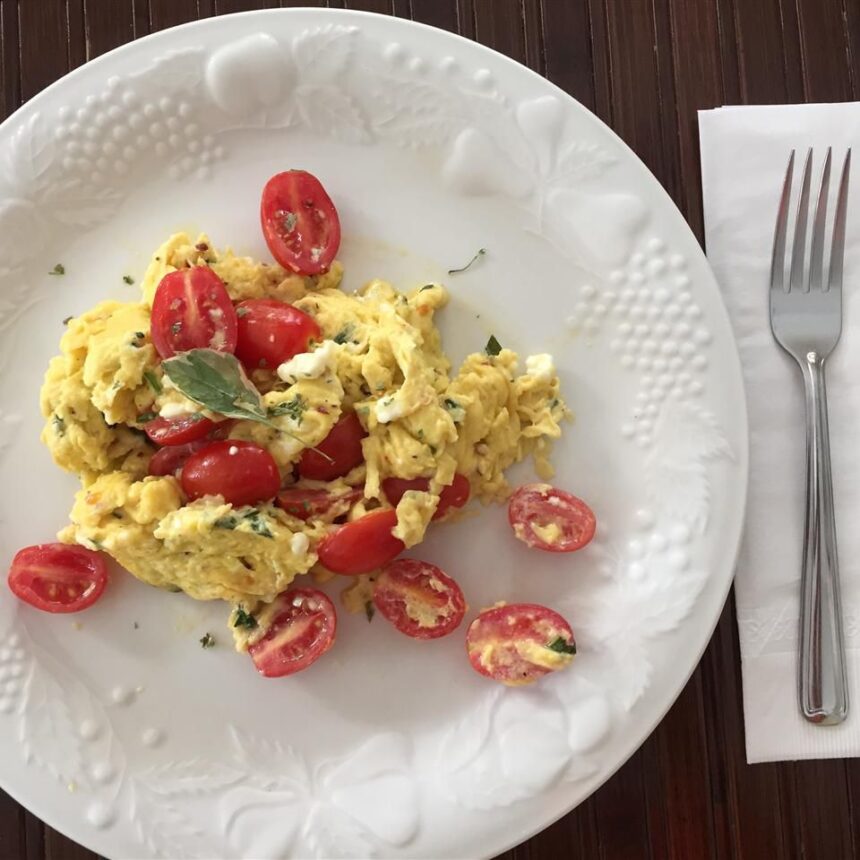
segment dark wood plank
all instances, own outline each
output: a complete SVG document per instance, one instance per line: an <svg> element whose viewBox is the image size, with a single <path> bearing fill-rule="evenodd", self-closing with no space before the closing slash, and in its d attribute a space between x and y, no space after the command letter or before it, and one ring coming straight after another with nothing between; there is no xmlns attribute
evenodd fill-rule
<svg viewBox="0 0 860 860"><path fill-rule="evenodd" d="M595 90L589 9L586 0L558 3L553 0L541 0L539 18L542 28L542 34L544 67L542 73L592 111L595 106Z"/></svg>
<svg viewBox="0 0 860 860"><path fill-rule="evenodd" d="M21 86L18 39L19 30L17 5L9 3L0 3L0 114L4 119L12 113L21 103Z"/></svg>
<svg viewBox="0 0 860 860"><path fill-rule="evenodd" d="M628 4L607 4L606 17L609 48L609 62L612 108L612 125L674 196L678 197L677 162L677 141L674 136L666 133L661 119L664 111L675 113L670 94L664 99L661 89L661 73L654 48L657 26L650 3L635 2Z"/></svg>
<svg viewBox="0 0 860 860"><path fill-rule="evenodd" d="M198 0L148 0L149 4L150 32L154 32L198 19Z"/></svg>
<svg viewBox="0 0 860 860"><path fill-rule="evenodd" d="M453 32L458 32L458 7L457 0L409 0L411 15L414 20L433 26Z"/></svg>
<svg viewBox="0 0 860 860"><path fill-rule="evenodd" d="M807 101L846 101L853 99L849 50L842 0L796 0L804 86L804 96ZM840 51L833 46L844 43L844 49ZM856 14L859 7L857 3L852 3Z"/></svg>
<svg viewBox="0 0 860 860"><path fill-rule="evenodd" d="M710 766L704 751L706 747L705 729L703 720L702 671L701 666L694 674L688 684L655 732L658 747L665 807L665 825L669 846L669 857L673 860L686 860L693 857L703 859L713 857L713 812L710 802Z"/></svg>
<svg viewBox="0 0 860 860"><path fill-rule="evenodd" d="M69 70L65 0L40 0L40 2L19 4L19 19L21 98L25 101L59 78Z"/></svg>
<svg viewBox="0 0 860 860"><path fill-rule="evenodd" d="M849 818L848 783L845 762L840 760L798 762L785 766L793 772L797 802L800 812L798 819L802 856L811 860L828 860L835 857L856 857Z"/></svg>
<svg viewBox="0 0 860 860"><path fill-rule="evenodd" d="M603 786L595 800L595 813L601 856L605 860L625 860L632 857L640 857L644 860L653 856L650 851L644 772L644 759L641 749Z"/></svg>
<svg viewBox="0 0 860 860"><path fill-rule="evenodd" d="M716 107L724 103L716 5L701 3L692 4L683 0L669 0L667 12L670 35L661 41L672 45L671 64L665 52L658 51L658 63L671 71L674 96L680 161L679 166L679 206L701 242L703 239L703 229L697 113L699 109Z"/></svg>
<svg viewBox="0 0 860 860"><path fill-rule="evenodd" d="M542 75L546 76L546 61L545 54L542 4L520 0L521 14L523 29L525 53L525 65Z"/></svg>
<svg viewBox="0 0 860 860"><path fill-rule="evenodd" d="M213 0L213 7L214 13L218 15L272 8L278 8L280 4L279 0Z"/></svg>
<svg viewBox="0 0 860 860"><path fill-rule="evenodd" d="M524 28L520 0L474 0L475 39L521 62L526 60L526 50Z"/></svg>
<svg viewBox="0 0 860 860"><path fill-rule="evenodd" d="M381 14L393 14L393 9L392 0L345 0L344 7L349 9L362 11L373 12Z"/></svg>
<svg viewBox="0 0 860 860"><path fill-rule="evenodd" d="M703 697L707 755L711 770L711 800L714 813L714 840L717 857L771 859L786 856L785 850L777 765L767 764L748 766L745 760L743 713L741 700L740 656L735 619L734 599L732 595L716 629L715 634L703 658Z"/></svg>
<svg viewBox="0 0 860 860"><path fill-rule="evenodd" d="M734 7L736 37L742 102L752 104L785 103L788 99L788 89L785 79L784 58L779 3L775 0L761 0L757 2L744 2L735 0Z"/></svg>
<svg viewBox="0 0 860 860"><path fill-rule="evenodd" d="M133 0L118 0L107 5L101 0L84 0L86 44L88 59L95 57L131 40L135 37L135 17Z"/></svg>

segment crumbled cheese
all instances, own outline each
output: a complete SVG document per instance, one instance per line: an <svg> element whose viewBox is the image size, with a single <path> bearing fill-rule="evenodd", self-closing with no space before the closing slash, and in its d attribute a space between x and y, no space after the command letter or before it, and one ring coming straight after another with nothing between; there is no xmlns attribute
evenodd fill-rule
<svg viewBox="0 0 860 860"><path fill-rule="evenodd" d="M333 341L327 340L322 343L312 352L307 352L298 354L288 361L281 364L277 370L278 376L287 383L294 383L300 379L316 378L320 376L332 367L338 347Z"/></svg>
<svg viewBox="0 0 860 860"><path fill-rule="evenodd" d="M190 403L176 402L168 402L161 406L159 413L160 417L167 419L173 419L193 414L196 412Z"/></svg>
<svg viewBox="0 0 860 860"><path fill-rule="evenodd" d="M294 555L302 555L306 553L309 547L309 538L303 533L300 532L293 535L290 545L291 550Z"/></svg>
<svg viewBox="0 0 860 860"><path fill-rule="evenodd" d="M404 402L395 396L389 395L376 402L375 407L375 413L378 422L384 424L389 423L404 416L405 412Z"/></svg>
<svg viewBox="0 0 860 860"><path fill-rule="evenodd" d="M542 382L550 382L553 378L556 372L552 355L548 354L538 354L526 357L526 374Z"/></svg>

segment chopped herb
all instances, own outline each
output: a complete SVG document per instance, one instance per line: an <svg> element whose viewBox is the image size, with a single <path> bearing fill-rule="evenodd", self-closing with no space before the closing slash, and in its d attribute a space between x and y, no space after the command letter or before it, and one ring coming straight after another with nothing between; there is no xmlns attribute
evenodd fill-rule
<svg viewBox="0 0 860 860"><path fill-rule="evenodd" d="M258 625L256 618L251 614L247 612L241 607L237 607L235 613L233 624L234 629L235 628L255 629Z"/></svg>
<svg viewBox="0 0 860 860"><path fill-rule="evenodd" d="M212 648L215 644L215 638L208 632L199 640L201 645L205 649Z"/></svg>
<svg viewBox="0 0 860 860"><path fill-rule="evenodd" d="M435 455L437 451L437 447L435 445L429 444L428 445L428 446L431 452L431 454Z"/></svg>
<svg viewBox="0 0 860 860"><path fill-rule="evenodd" d="M420 427L417 432L417 438L420 442L424 440L424 430Z"/></svg>
<svg viewBox="0 0 860 860"><path fill-rule="evenodd" d="M307 500L303 500L301 504L302 504L302 507L305 512L310 512L311 510L311 505L309 501Z"/></svg>
<svg viewBox="0 0 860 860"><path fill-rule="evenodd" d="M135 334L135 338L141 340L145 339L145 333L141 331L136 331Z"/></svg>
<svg viewBox="0 0 860 860"><path fill-rule="evenodd" d="M249 308L240 306L236 308L236 313L239 318L246 316L249 312Z"/></svg>
<svg viewBox="0 0 860 860"><path fill-rule="evenodd" d="M555 652L565 654L576 654L576 647L573 641L569 643L565 641L562 637L557 637L554 641L547 645L546 647Z"/></svg>
<svg viewBox="0 0 860 860"><path fill-rule="evenodd" d="M552 410L556 408L559 404L559 398L555 398L550 402L549 406L550 410Z"/></svg>
<svg viewBox="0 0 860 860"><path fill-rule="evenodd" d="M372 622L375 612L375 608L373 602L370 600L366 600L364 606L365 612L368 622Z"/></svg>
<svg viewBox="0 0 860 860"><path fill-rule="evenodd" d="M153 420L158 417L155 412L149 411L150 412L141 413L137 418L137 422L142 424L147 423Z"/></svg>
<svg viewBox="0 0 860 860"><path fill-rule="evenodd" d="M69 323L74 317L73 316L69 316L65 318L62 320L64 326L67 326Z"/></svg>
<svg viewBox="0 0 860 860"><path fill-rule="evenodd" d="M333 339L334 342L338 344L343 344L352 339L354 331L354 326L351 324L347 324L337 333Z"/></svg>
<svg viewBox="0 0 860 860"><path fill-rule="evenodd" d="M123 514L121 510L117 509L116 509L112 511L111 512L111 516L112 516L117 519L123 519Z"/></svg>
<svg viewBox="0 0 860 860"><path fill-rule="evenodd" d="M127 274L125 276L124 274L122 279L127 285L131 285L135 282L134 281L133 277Z"/></svg>
<svg viewBox="0 0 860 860"><path fill-rule="evenodd" d="M156 395L161 394L163 390L162 383L152 370L144 370L143 375L145 380Z"/></svg>
<svg viewBox="0 0 860 860"><path fill-rule="evenodd" d="M497 356L501 352L502 346L496 338L495 335L491 335L486 345L485 350L486 354L490 356Z"/></svg>
<svg viewBox="0 0 860 860"><path fill-rule="evenodd" d="M477 260L486 255L487 252L485 248L480 248L468 263L464 267L449 269L447 274L451 275L467 271Z"/></svg>
<svg viewBox="0 0 860 860"><path fill-rule="evenodd" d="M231 530L235 529L238 524L236 516L229 516L219 517L213 521L213 527L216 528Z"/></svg>
<svg viewBox="0 0 860 860"><path fill-rule="evenodd" d="M174 334L179 334L182 329L182 325L181 321L175 321L171 326L171 332Z"/></svg>
<svg viewBox="0 0 860 860"><path fill-rule="evenodd" d="M64 435L65 427L65 422L63 418L55 414L52 419L53 424L55 432L58 436Z"/></svg>
<svg viewBox="0 0 860 860"><path fill-rule="evenodd" d="M54 267L48 274L54 276L60 276L66 273L64 265L60 263L56 263Z"/></svg>
<svg viewBox="0 0 860 860"><path fill-rule="evenodd" d="M256 509L253 509L245 514L244 518L249 524L254 533L264 537L270 538L274 537L268 525L260 511Z"/></svg>
<svg viewBox="0 0 860 860"><path fill-rule="evenodd" d="M446 409L451 410L457 410L462 408L460 404L456 401L451 398L445 398L443 402Z"/></svg>
<svg viewBox="0 0 860 860"><path fill-rule="evenodd" d="M433 289L435 285L433 284L428 284L423 286L422 286L419 291L420 292L427 291L425 290Z"/></svg>
<svg viewBox="0 0 860 860"><path fill-rule="evenodd" d="M301 425L303 414L308 406L301 394L298 394L290 400L268 407L267 412L269 417L289 416L297 425Z"/></svg>
<svg viewBox="0 0 860 860"><path fill-rule="evenodd" d="M131 347L139 348L143 346L143 342L145 338L145 333L139 331L134 333L134 336L130 343Z"/></svg>

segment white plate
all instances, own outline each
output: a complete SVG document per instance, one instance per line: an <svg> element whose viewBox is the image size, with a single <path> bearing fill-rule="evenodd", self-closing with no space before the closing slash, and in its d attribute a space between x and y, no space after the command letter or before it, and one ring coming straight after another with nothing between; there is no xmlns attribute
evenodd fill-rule
<svg viewBox="0 0 860 860"><path fill-rule="evenodd" d="M300 165L321 177L342 214L347 287L379 275L405 288L435 277L449 282L454 297L441 326L454 359L483 346L490 333L519 352L552 351L577 420L556 450L557 482L590 500L599 518L599 538L570 559L531 552L512 538L501 508L436 531L419 551L459 579L474 610L499 599L546 602L570 618L581 650L572 668L529 689L507 690L473 673L464 655L462 631L436 643L409 641L380 620L343 616L336 649L309 672L281 681L265 680L228 647L223 607L163 593L118 574L102 602L79 618L43 615L4 595L0 601L0 779L4 788L54 827L112 857L457 857L495 854L542 828L587 796L639 746L680 691L710 636L728 589L741 525L747 463L745 409L737 353L715 283L693 235L658 183L616 136L571 98L523 67L462 38L392 18L313 10L283 10L212 19L152 35L88 64L36 97L0 127L0 560L4 566L19 546L49 540L65 522L76 482L55 468L39 440L38 385L62 332L62 319L108 296L132 299L148 254L171 231L206 229L215 243L265 256L257 218L259 191L270 173ZM489 254L467 273L448 278L445 269L465 263L480 246ZM211 630L223 646L204 652L197 639ZM47 275L58 261L67 274Z"/></svg>

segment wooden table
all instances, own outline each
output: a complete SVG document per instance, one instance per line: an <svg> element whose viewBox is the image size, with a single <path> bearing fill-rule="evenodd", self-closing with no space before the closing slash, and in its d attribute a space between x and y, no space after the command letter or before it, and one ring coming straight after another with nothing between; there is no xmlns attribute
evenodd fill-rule
<svg viewBox="0 0 860 860"><path fill-rule="evenodd" d="M277 6L335 6L399 15L458 32L507 54L549 78L602 118L630 144L670 193L700 239L702 226L696 110L725 104L852 100L860 88L860 0L355 0L297 0L0 0L0 108L4 117L67 71L128 40L200 17ZM661 725L625 766L583 805L503 858L599 858L629 860L640 858L821 858L844 860L860 853L860 762L834 761L749 766L745 763L738 645L732 597L699 668ZM0 792L0 860L79 860L96 857L43 824Z"/></svg>

